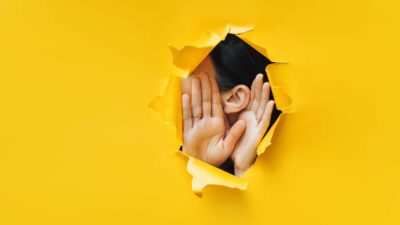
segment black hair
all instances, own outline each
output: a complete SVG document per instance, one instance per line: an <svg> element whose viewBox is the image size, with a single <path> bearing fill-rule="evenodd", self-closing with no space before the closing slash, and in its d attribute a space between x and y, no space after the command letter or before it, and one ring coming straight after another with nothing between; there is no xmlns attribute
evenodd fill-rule
<svg viewBox="0 0 400 225"><path fill-rule="evenodd" d="M251 85L257 74L263 74L264 82L269 81L265 70L267 66L273 62L237 36L233 34L228 34L225 39L222 41L211 51L210 55L216 71L216 78L220 91L228 90L233 88L238 85L243 84L251 88ZM268 129L273 125L281 112L275 106L271 118L270 126ZM270 98L274 99L271 91Z"/></svg>
<svg viewBox="0 0 400 225"><path fill-rule="evenodd" d="M264 75L264 81L268 80L265 70L266 66L272 63L270 60L237 36L233 34L228 34L225 39L218 44L211 52L210 55L217 73L217 79L218 85L221 91L228 90L240 84L244 84L250 88L252 83L255 79L256 75L260 73Z"/></svg>
<svg viewBox="0 0 400 225"><path fill-rule="evenodd" d="M269 81L265 70L267 66L273 62L237 36L233 34L228 34L225 39L218 44L211 52L210 55L216 71L216 78L220 91L228 90L238 85L243 84L250 88L252 83L257 75L258 74L264 74L264 82ZM270 123L267 132L278 118L281 112L277 109L275 104L271 117ZM220 166L220 168L228 172L233 173L233 163L230 159ZM270 98L274 99L271 91L270 93Z"/></svg>

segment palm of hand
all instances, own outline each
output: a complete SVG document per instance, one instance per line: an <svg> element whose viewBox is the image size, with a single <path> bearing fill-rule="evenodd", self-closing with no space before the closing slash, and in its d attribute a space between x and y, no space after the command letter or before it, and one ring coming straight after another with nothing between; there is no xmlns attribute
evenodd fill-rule
<svg viewBox="0 0 400 225"><path fill-rule="evenodd" d="M185 133L184 137L185 143L185 148L189 150L193 149L202 149L202 151L193 151L188 153L193 156L207 162L212 165L219 165L223 163L226 159L223 155L218 154L223 151L224 146L222 141L224 136L225 131L225 127L223 119L218 118L208 117L206 118L202 118L190 132Z"/></svg>
<svg viewBox="0 0 400 225"><path fill-rule="evenodd" d="M245 121L246 125L246 129L242 137L237 144L231 157L235 163L236 170L246 170L253 162L256 157L256 152L255 150L262 136L260 134L260 127L255 114L251 111L245 111L239 114L239 119Z"/></svg>
<svg viewBox="0 0 400 225"><path fill-rule="evenodd" d="M273 108L274 102L269 100L269 83L264 83L263 85L262 75L258 75L254 81L251 88L251 99L247 108L240 113L238 119L246 122L246 130L242 137L236 145L231 157L235 164L235 175L242 175L253 163L257 156L256 149L268 127Z"/></svg>
<svg viewBox="0 0 400 225"><path fill-rule="evenodd" d="M182 88L184 94L182 96L183 121L184 135L183 151L195 157L212 165L217 166L221 165L231 154L235 145L240 138L245 129L246 124L242 121L237 121L227 133L226 126L218 87L215 79L211 78L209 74L204 74L199 79L195 77L184 82Z"/></svg>

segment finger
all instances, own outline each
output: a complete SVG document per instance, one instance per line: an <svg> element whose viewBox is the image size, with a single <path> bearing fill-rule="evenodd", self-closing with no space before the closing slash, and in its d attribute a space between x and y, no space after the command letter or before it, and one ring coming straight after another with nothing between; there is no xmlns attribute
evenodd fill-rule
<svg viewBox="0 0 400 225"><path fill-rule="evenodd" d="M261 102L258 110L256 115L258 123L259 122L260 122L262 118L263 114L264 111L267 104L269 100L270 86L268 82L267 82L263 84L262 91Z"/></svg>
<svg viewBox="0 0 400 225"><path fill-rule="evenodd" d="M220 94L218 85L215 78L216 77L210 76L211 89L212 95L212 103L211 107L212 111L212 116L214 117L218 117L222 118L224 116L223 109L222 107Z"/></svg>
<svg viewBox="0 0 400 225"><path fill-rule="evenodd" d="M235 123L231 128L224 141L223 155L224 154L226 154L228 156L231 154L236 144L240 139L245 130L246 126L246 124L243 120L239 120L235 122Z"/></svg>
<svg viewBox="0 0 400 225"><path fill-rule="evenodd" d="M192 97L191 101L192 107L192 111L193 121L192 119L193 124L195 124L200 120L202 111L201 102L201 86L200 82L198 78L193 78L192 81Z"/></svg>
<svg viewBox="0 0 400 225"><path fill-rule="evenodd" d="M275 102L272 100L268 101L268 102L264 111L264 113L259 125L261 127L262 133L263 134L265 133L269 125L271 117Z"/></svg>
<svg viewBox="0 0 400 225"><path fill-rule="evenodd" d="M211 90L209 78L209 75L205 73L206 74L201 74L200 78L201 82L201 86L202 90L201 92L202 96L202 109L203 117L212 115L211 114Z"/></svg>
<svg viewBox="0 0 400 225"><path fill-rule="evenodd" d="M184 133L187 133L192 127L192 115L191 111L190 98L188 94L184 94L182 95L182 99L183 121L183 127Z"/></svg>
<svg viewBox="0 0 400 225"><path fill-rule="evenodd" d="M261 99L263 82L263 75L261 74L259 74L255 79L253 83L254 83L254 87L251 88L254 88L254 98L253 103L251 109L253 112L257 113L260 103Z"/></svg>
<svg viewBox="0 0 400 225"><path fill-rule="evenodd" d="M226 114L224 114L224 118L225 128L225 134L228 134L230 129L230 124L228 118Z"/></svg>
<svg viewBox="0 0 400 225"><path fill-rule="evenodd" d="M255 86L257 75L256 77L253 81L251 87L251 96L250 101L247 108L249 110L251 109L255 98Z"/></svg>
<svg viewBox="0 0 400 225"><path fill-rule="evenodd" d="M182 94L189 94L190 97L191 91L191 78L187 77L189 78L183 78L182 81Z"/></svg>

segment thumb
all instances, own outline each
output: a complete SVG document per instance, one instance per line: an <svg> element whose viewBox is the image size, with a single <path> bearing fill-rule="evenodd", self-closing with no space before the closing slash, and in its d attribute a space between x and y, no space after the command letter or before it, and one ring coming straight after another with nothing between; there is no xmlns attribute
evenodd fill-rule
<svg viewBox="0 0 400 225"><path fill-rule="evenodd" d="M234 148L236 144L244 133L246 127L246 123L242 120L239 120L235 122L235 123L231 128L224 141L224 151L226 151L230 154L227 155L230 155Z"/></svg>

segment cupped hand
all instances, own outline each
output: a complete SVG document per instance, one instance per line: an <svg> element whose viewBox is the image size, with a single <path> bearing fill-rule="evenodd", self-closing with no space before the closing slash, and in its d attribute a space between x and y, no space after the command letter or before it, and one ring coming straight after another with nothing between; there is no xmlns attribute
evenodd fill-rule
<svg viewBox="0 0 400 225"><path fill-rule="evenodd" d="M182 85L183 131L183 151L196 158L215 166L218 166L225 162L231 154L236 144L245 130L246 125L244 121L238 120L228 131L224 119L224 115L219 90L215 78L207 74L202 74L198 78L194 76L188 78L183 81Z"/></svg>
<svg viewBox="0 0 400 225"><path fill-rule="evenodd" d="M253 164L257 156L256 150L258 145L266 132L270 122L270 120L274 105L274 101L269 99L270 91L269 82L263 83L263 75L259 73L256 77L251 86L251 99L246 109L240 112L238 119L246 122L246 130L239 141L236 145L231 157L234 162L235 168L235 175L240 176Z"/></svg>

